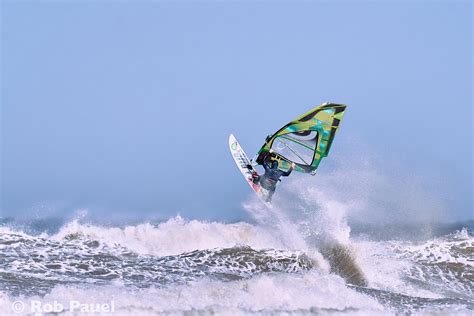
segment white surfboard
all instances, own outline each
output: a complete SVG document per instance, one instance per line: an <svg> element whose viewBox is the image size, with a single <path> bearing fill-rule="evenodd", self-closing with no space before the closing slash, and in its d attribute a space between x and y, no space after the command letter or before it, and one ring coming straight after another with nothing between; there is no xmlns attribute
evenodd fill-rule
<svg viewBox="0 0 474 316"><path fill-rule="evenodd" d="M271 203L267 202L268 191L261 187L259 183L255 183L253 180L255 175L259 175L256 171L252 166L250 168L246 167L251 164L251 162L248 157L245 153L236 139L232 133L229 137L229 147L232 155L237 166L247 182L260 199L268 205Z"/></svg>

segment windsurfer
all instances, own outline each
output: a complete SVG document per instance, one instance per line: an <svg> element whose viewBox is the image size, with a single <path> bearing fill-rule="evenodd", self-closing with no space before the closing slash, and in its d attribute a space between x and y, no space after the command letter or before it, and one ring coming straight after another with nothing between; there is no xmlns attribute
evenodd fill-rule
<svg viewBox="0 0 474 316"><path fill-rule="evenodd" d="M271 156L272 150L270 150L270 154L267 154L263 161L262 165L266 172L262 175L254 178L256 180L260 183L261 187L265 189L269 193L265 197L266 202L271 202L272 197L275 191L277 182L280 181L281 176L286 177L290 175L296 164L292 163L290 169L283 171L278 168L278 161L275 160L271 161Z"/></svg>

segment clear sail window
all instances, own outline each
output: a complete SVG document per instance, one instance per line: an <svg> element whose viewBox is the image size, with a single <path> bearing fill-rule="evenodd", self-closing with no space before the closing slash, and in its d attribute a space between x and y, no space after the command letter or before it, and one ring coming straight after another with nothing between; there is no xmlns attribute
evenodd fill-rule
<svg viewBox="0 0 474 316"><path fill-rule="evenodd" d="M311 165L313 160L318 138L318 131L311 131L307 130L309 131L296 132L283 135L277 137L273 142L271 147L274 152L279 155L290 161L300 164L307 165Z"/></svg>

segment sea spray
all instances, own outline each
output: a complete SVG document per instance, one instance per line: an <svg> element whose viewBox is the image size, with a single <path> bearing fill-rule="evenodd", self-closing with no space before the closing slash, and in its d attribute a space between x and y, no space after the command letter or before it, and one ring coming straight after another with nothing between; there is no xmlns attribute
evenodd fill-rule
<svg viewBox="0 0 474 316"><path fill-rule="evenodd" d="M347 223L345 214L350 206L325 196L323 191L311 185L309 180L298 179L288 182L289 189L281 190L279 196L275 198L271 206L264 205L257 200L253 199L244 203L244 207L262 227L268 227L269 231L275 232L285 245L290 248L303 249L309 254L313 254L315 261L319 261L319 266L327 268L333 272L344 277L349 283L364 286L368 284L361 269L357 263L349 241L350 229Z"/></svg>

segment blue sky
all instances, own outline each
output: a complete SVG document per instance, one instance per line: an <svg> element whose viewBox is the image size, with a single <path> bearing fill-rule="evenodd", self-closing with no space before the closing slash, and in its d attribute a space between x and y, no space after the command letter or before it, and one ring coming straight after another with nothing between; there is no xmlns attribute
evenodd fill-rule
<svg viewBox="0 0 474 316"><path fill-rule="evenodd" d="M348 104L349 108L329 158L352 153L343 144L361 144L385 163L387 169L402 167L404 173L424 178L428 186L448 204L451 219L472 218L472 5L469 1L329 2L174 2L163 1L118 2L2 1L2 80L1 91L2 137L2 215L66 213L84 207L92 213L166 217L179 213L192 218L232 219L242 217L241 203L250 193L228 153L227 136L234 132L250 156L257 150L266 136L288 121L325 101ZM439 182L431 183L433 175Z"/></svg>

